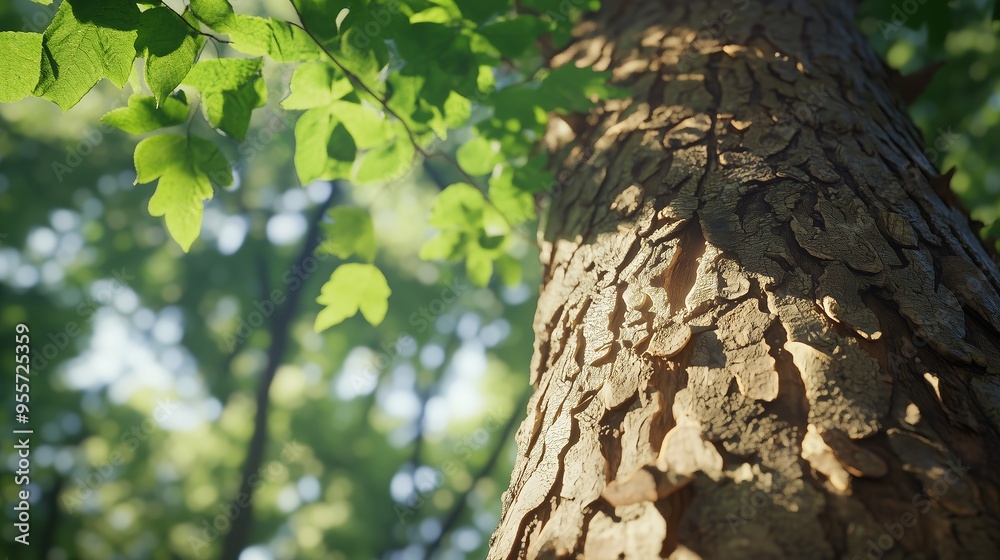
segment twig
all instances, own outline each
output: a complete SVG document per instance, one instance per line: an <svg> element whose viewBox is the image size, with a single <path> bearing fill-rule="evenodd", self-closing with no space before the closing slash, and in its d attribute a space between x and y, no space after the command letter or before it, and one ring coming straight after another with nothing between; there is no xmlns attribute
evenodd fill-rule
<svg viewBox="0 0 1000 560"><path fill-rule="evenodd" d="M217 42L229 44L231 43L231 41L220 38L212 34L203 31L196 27L183 17L183 15L175 11L162 0L159 0L161 5L176 16L190 28L198 34L211 39Z"/></svg>
<svg viewBox="0 0 1000 560"><path fill-rule="evenodd" d="M497 443L488 459L480 469L467 489L457 499L454 506L447 516L442 524L440 532L437 537L428 547L424 556L427 560L431 560L433 555L440 547L448 533L453 529L465 507L468 498L475 488L477 483L489 476L499 459L503 449L517 425L523 411L526 407L531 394L530 388L522 397L517 406L508 419L500 435Z"/></svg>
<svg viewBox="0 0 1000 560"><path fill-rule="evenodd" d="M439 152L428 152L420 145L411 129L395 110L388 106L388 102L380 97L358 76L344 66L312 33L305 25L304 20L298 7L294 2L290 2L301 23L285 22L302 30L345 75L351 82L355 83L367 93L390 115L400 122L407 134L410 141L417 153L426 159L432 157L439 157L445 160L449 165L455 169L466 182L479 188L475 180L459 166L457 162L446 155ZM512 224L504 213L498 210L488 196L484 196L485 202L495 210L504 220L511 231L518 235L525 235Z"/></svg>
<svg viewBox="0 0 1000 560"><path fill-rule="evenodd" d="M267 423L270 387L283 358L290 334L291 323L295 316L303 287L299 285L295 289L289 288L289 294L283 305L277 309L269 327L272 335L268 353L268 362L257 389L257 406L253 431L243 469L240 487L232 505L242 511L233 521L231 529L226 536L221 557L224 560L237 560L247 543L253 518L253 487L250 480L261 468L267 441ZM328 197L318 208L295 264L300 267L314 252L319 245L322 219L338 194L339 190L335 184ZM241 495L248 497L243 504L239 503Z"/></svg>

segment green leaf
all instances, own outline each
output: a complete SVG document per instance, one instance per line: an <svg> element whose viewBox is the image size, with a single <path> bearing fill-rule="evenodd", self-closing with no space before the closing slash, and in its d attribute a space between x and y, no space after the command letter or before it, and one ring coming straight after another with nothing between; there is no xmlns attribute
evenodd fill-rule
<svg viewBox="0 0 1000 560"><path fill-rule="evenodd" d="M320 57L323 53L305 31L282 20L240 14L236 14L227 0L192 0L191 9L199 19L215 31L229 35L233 49L255 56L267 55L277 62L290 62L310 60Z"/></svg>
<svg viewBox="0 0 1000 560"><path fill-rule="evenodd" d="M295 128L295 145L294 164L301 184L306 185L320 178L333 179L327 173L327 163L328 157L326 147L332 129L330 112L323 108L316 108L308 111L298 118Z"/></svg>
<svg viewBox="0 0 1000 560"><path fill-rule="evenodd" d="M391 128L388 122L372 107L345 101L335 101L331 107L331 111L344 125L351 134L358 149L367 149L382 145L390 138Z"/></svg>
<svg viewBox="0 0 1000 560"><path fill-rule="evenodd" d="M190 71L183 83L199 89L202 95L202 102L206 116L210 123L228 135L242 141L245 137L253 109L263 106L266 102L267 90L261 75L262 61L259 57L254 59L216 59L198 62Z"/></svg>
<svg viewBox="0 0 1000 560"><path fill-rule="evenodd" d="M463 232L456 230L447 230L440 233L423 244L419 252L419 257L424 260L453 260L460 257L464 237Z"/></svg>
<svg viewBox="0 0 1000 560"><path fill-rule="evenodd" d="M514 18L497 21L479 28L478 32L486 38L500 53L503 58L515 58L522 55L528 49L534 47L535 40L548 30L548 25L536 17L528 16L519 16Z"/></svg>
<svg viewBox="0 0 1000 560"><path fill-rule="evenodd" d="M509 132L519 132L523 130L531 130L539 134L544 131L547 118L546 102L539 89L527 84L522 84L501 89L494 93L491 99L496 119L500 122L502 129Z"/></svg>
<svg viewBox="0 0 1000 560"><path fill-rule="evenodd" d="M550 190L555 183L555 177L545 168L548 164L548 158L544 155L537 155L529 158L522 166L512 168L514 174L511 180L514 185L519 189L535 194Z"/></svg>
<svg viewBox="0 0 1000 560"><path fill-rule="evenodd" d="M163 103L167 97L183 80L193 66L204 43L204 37L194 31L192 26L197 27L197 22L189 11L182 16L166 6L152 8L141 13L137 39L135 45L137 52L146 59L144 74L146 82L158 103Z"/></svg>
<svg viewBox="0 0 1000 560"><path fill-rule="evenodd" d="M341 11L346 8L354 8L352 0L291 0L301 16L301 21L305 22L312 33L318 37L326 46L330 47L334 46L340 34L338 27L338 17ZM398 12L398 4L391 4L384 9L388 10L394 8ZM359 8L364 9L367 5L363 5Z"/></svg>
<svg viewBox="0 0 1000 560"><path fill-rule="evenodd" d="M0 60L0 74L3 78L0 82L0 102L15 102L31 94L39 80L43 35L39 33L25 33L24 32L0 32L0 52L4 53Z"/></svg>
<svg viewBox="0 0 1000 560"><path fill-rule="evenodd" d="M435 199L428 221L429 225L442 229L456 228L466 230L477 230L483 222L483 213L486 206L486 201L481 192L475 187L466 183L456 183L442 190Z"/></svg>
<svg viewBox="0 0 1000 560"><path fill-rule="evenodd" d="M544 102L542 107L548 111L575 112L586 112L594 104L590 97L596 97L602 99L609 99L629 96L629 91L608 85L611 78L611 72L599 72L589 68L580 68L572 64L568 64L552 70L542 81L539 89L540 99Z"/></svg>
<svg viewBox="0 0 1000 560"><path fill-rule="evenodd" d="M384 40L372 40L363 29L352 26L343 31L339 49L335 52L338 62L360 79L364 83L371 87L380 82L380 74L385 65L385 60L388 56Z"/></svg>
<svg viewBox="0 0 1000 560"><path fill-rule="evenodd" d="M53 101L65 111L73 106L102 78L108 78L119 88L123 87L129 76L136 55L135 46L140 13L135 2L131 0L65 0L60 6L53 20L44 33L40 78L33 94Z"/></svg>
<svg viewBox="0 0 1000 560"><path fill-rule="evenodd" d="M466 273L470 280L473 284L482 287L487 286L492 275L493 271L493 259L487 254L483 252L471 252L466 257Z"/></svg>
<svg viewBox="0 0 1000 560"><path fill-rule="evenodd" d="M353 90L353 86L347 78L338 78L335 67L325 62L319 61L300 65L293 74L290 83L291 93L281 103L282 107L289 110L308 109L330 105L335 101L342 98Z"/></svg>
<svg viewBox="0 0 1000 560"><path fill-rule="evenodd" d="M131 134L143 134L160 128L172 126L183 123L188 115L189 108L182 96L168 96L158 108L155 97L133 93L129 98L127 107L116 109L106 114L101 118L102 122L109 124Z"/></svg>
<svg viewBox="0 0 1000 560"><path fill-rule="evenodd" d="M458 183L445 188L437 197L431 211L429 224L442 230L438 236L425 243L419 254L424 259L445 258L451 260L465 257L468 277L478 285L483 286L487 284L492 274L494 261L505 253L509 229L501 216L488 203L480 191L470 184Z"/></svg>
<svg viewBox="0 0 1000 560"><path fill-rule="evenodd" d="M195 16L209 27L215 29L219 26L225 25L234 15L233 9L228 0L191 0L189 6Z"/></svg>
<svg viewBox="0 0 1000 560"><path fill-rule="evenodd" d="M321 332L360 312L371 325L376 326L384 319L388 308L388 301L391 291L385 278L381 271L372 264L343 264L335 270L328 281L324 284L316 301L325 306L317 316L314 327L316 333Z"/></svg>
<svg viewBox="0 0 1000 560"><path fill-rule="evenodd" d="M196 136L160 135L144 139L137 146L135 151L136 183L141 184L159 180L154 194L149 201L149 211L152 216L165 216L167 229L174 239L186 253L200 233L203 210L203 202L213 197L212 182L224 188L232 182L231 168L225 158L212 142Z"/></svg>
<svg viewBox="0 0 1000 560"><path fill-rule="evenodd" d="M409 19L411 23L417 23L426 22L447 24L453 20L455 16L442 6L434 6L427 9L414 13Z"/></svg>
<svg viewBox="0 0 1000 560"><path fill-rule="evenodd" d="M503 160L503 156L495 151L490 141L480 136L475 136L469 141L462 145L457 151L456 155L459 166L469 174L474 176L483 175L491 173L494 167Z"/></svg>
<svg viewBox="0 0 1000 560"><path fill-rule="evenodd" d="M232 15L223 23L211 26L213 30L228 34L233 48L253 56L269 55L273 47L272 29L268 18L242 15Z"/></svg>
<svg viewBox="0 0 1000 560"><path fill-rule="evenodd" d="M356 255L369 262L373 261L377 250L377 244L374 227L368 211L362 208L354 207L336 207L327 213L333 219L332 223L324 224L326 236L323 242L318 249L321 252L331 254L343 259Z"/></svg>
<svg viewBox="0 0 1000 560"><path fill-rule="evenodd" d="M333 127L326 145L326 149L327 155L331 160L341 162L349 166L356 160L357 154L357 147L351 134L342 123L336 121L334 116Z"/></svg>
<svg viewBox="0 0 1000 560"><path fill-rule="evenodd" d="M516 225L530 220L536 217L534 196L531 192L516 185L514 181L516 177L513 169L506 165L501 173L489 180L489 197L494 207L502 213L512 225Z"/></svg>
<svg viewBox="0 0 1000 560"><path fill-rule="evenodd" d="M323 56L323 52L308 34L300 28L280 20L269 18L270 40L266 54L277 62L290 62L314 60Z"/></svg>
<svg viewBox="0 0 1000 560"><path fill-rule="evenodd" d="M395 140L389 142L380 147L368 151L363 157L353 177L354 181L363 184L378 182L390 181L402 176L411 168L415 155L415 150L411 141L405 136L401 135Z"/></svg>
<svg viewBox="0 0 1000 560"><path fill-rule="evenodd" d="M297 121L295 129L295 149L294 162L301 184L306 185L317 179L327 179L346 178L350 176L356 154L356 148L349 132L334 116L328 107L318 107L305 112Z"/></svg>
<svg viewBox="0 0 1000 560"><path fill-rule="evenodd" d="M450 94L444 105L444 113L445 125L451 129L457 129L462 127L468 122L471 117L472 104L470 100L460 95L453 91Z"/></svg>

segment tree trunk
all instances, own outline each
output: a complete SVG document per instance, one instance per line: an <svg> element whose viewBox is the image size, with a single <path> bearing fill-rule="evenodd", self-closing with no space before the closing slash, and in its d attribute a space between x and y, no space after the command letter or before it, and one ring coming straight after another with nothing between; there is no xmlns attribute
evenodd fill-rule
<svg viewBox="0 0 1000 560"><path fill-rule="evenodd" d="M604 102L571 130L556 119L546 138L562 163L561 181L540 234L543 282L534 323L536 340L531 379L535 392L517 437L519 452L489 558L647 559L652 558L1000 558L1000 274L962 212L942 202L947 183L927 158L888 71L853 24L854 2L719 0L705 2L604 0L602 10L580 23L573 43L552 62L596 67L635 92L632 100Z"/></svg>

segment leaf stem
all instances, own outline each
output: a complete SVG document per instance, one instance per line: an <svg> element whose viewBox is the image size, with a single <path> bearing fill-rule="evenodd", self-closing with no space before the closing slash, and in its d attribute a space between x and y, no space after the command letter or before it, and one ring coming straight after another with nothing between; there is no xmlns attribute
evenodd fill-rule
<svg viewBox="0 0 1000 560"><path fill-rule="evenodd" d="M232 42L203 31L184 18L182 14L175 11L168 5L163 0L159 0L160 5L164 7L178 18L190 28L198 34L211 39L214 41L228 44Z"/></svg>
<svg viewBox="0 0 1000 560"><path fill-rule="evenodd" d="M420 144L411 129L395 110L388 106L388 102L383 99L358 76L343 65L319 40L306 26L301 12L293 0L288 0L300 22L285 22L290 25L301 29L320 49L345 75L350 81L360 87L370 96L390 115L400 122L407 134L416 152L426 159L433 157L438 157L444 160L450 167L454 168L467 183L481 189L473 177L463 170L454 159L441 152L428 152ZM496 211L503 219L512 234L526 237L515 225L511 223L508 217L495 206L488 196L484 195L485 202Z"/></svg>

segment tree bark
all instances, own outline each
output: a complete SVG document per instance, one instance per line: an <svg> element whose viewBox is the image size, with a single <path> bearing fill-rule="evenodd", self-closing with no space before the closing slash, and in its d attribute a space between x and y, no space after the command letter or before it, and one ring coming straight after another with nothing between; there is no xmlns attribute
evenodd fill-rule
<svg viewBox="0 0 1000 560"><path fill-rule="evenodd" d="M534 323L533 396L517 436L519 451L489 559L553 558L621 559L674 558L998 558L1000 545L1000 274L963 212L945 204L940 194L948 184L927 158L888 71L853 24L855 3L830 0L714 0L705 2L604 0L602 10L579 23L573 42L551 62L613 71L613 81L634 91L632 99L603 102L573 128L555 119L545 142L557 150L561 180L539 234L543 282Z"/></svg>

